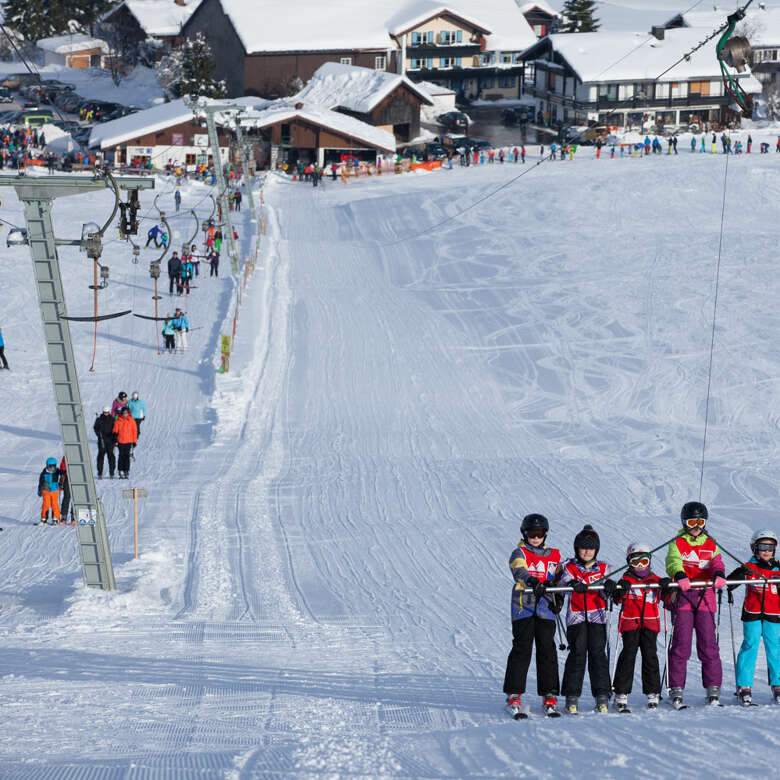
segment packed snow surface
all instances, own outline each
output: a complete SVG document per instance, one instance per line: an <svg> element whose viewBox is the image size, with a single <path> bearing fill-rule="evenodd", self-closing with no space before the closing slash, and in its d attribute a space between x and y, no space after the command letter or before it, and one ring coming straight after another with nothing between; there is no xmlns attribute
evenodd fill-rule
<svg viewBox="0 0 780 780"><path fill-rule="evenodd" d="M511 184L523 166L500 164L313 187L270 175L265 185L260 260L243 297L229 374L217 376L219 334L231 332L236 290L225 258L217 280L200 273L189 299L170 299L163 272L161 313L183 303L189 314L191 349L184 355L158 355L156 324L130 316L100 323L93 374L91 325L72 323L86 423L121 390L139 392L149 408L128 482L97 482L105 508L117 581L116 592L87 591L82 587L74 530L38 526L37 478L46 458L62 452L28 248L6 248L0 270L0 322L12 371L2 371L0 605L1 775L11 778L498 777L572 777L593 766L601 777L657 778L746 777L777 764L780 709L770 707L763 651L756 672L756 709L734 706L729 617L724 610L720 633L725 709L704 708L696 655L688 667L688 711L645 713L638 679L631 699L634 716L592 714L586 681L582 715L552 722L539 716L533 665L529 681L530 721L514 723L503 712L502 680L511 639L509 559L524 513L541 511L551 519L551 542L569 554L573 536L587 522L601 532L603 558L620 562L629 541L659 544L677 532L680 504L698 496L726 157L704 154L597 160L583 147L572 161L545 163ZM780 278L777 273L778 158L753 154L729 159L707 443L701 497L710 507L710 531L735 554L747 556L750 532L777 523L780 384ZM148 265L161 251L145 248L135 266L128 245L108 236L102 260L112 271L99 311L154 312ZM142 193L141 245L159 207L167 212L177 248L212 210L205 184L184 184L181 213L174 210L172 183L161 179L156 190ZM102 193L58 199L52 208L59 237L78 237L82 222L105 219L114 201ZM59 249L71 315L92 313L92 266L73 246ZM140 559L134 561L132 507L121 489L134 486L149 490L140 507ZM253 248L254 236L246 199L236 221L243 257ZM2 218L23 225L22 207L6 187Z"/></svg>

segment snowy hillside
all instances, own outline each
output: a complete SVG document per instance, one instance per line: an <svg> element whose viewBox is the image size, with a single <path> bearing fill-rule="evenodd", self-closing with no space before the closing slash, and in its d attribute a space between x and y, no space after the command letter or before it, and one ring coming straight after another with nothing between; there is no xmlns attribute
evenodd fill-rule
<svg viewBox="0 0 780 780"><path fill-rule="evenodd" d="M150 492L141 506L140 560L133 561L132 504L121 497L123 482L100 481L118 586L111 594L83 590L73 529L37 526L37 479L46 457L62 455L28 251L6 248L0 268L0 322L12 371L1 373L0 696L3 703L0 775L10 778L231 777L567 777L596 766L600 777L739 777L765 771L776 759L780 708L770 708L763 651L759 656L754 710L735 707L728 613L721 625L725 709L704 708L695 655L688 668L688 711L582 716L513 722L503 712L502 680L511 642L509 561L524 513L540 510L552 520L551 542L569 553L573 536L588 521L601 533L603 558L619 565L627 542L640 538L657 545L677 532L679 507L698 493L725 157L702 154L597 161L583 148L574 161L548 163L431 233L427 229L506 183L522 166L496 165L312 188L270 176L264 192L268 230L243 303L230 374L217 376L218 338L232 314L234 287L224 260L218 281L201 275L188 302L192 347L186 355L157 355L155 325L131 316L100 325L94 374L91 325L73 324L87 422L120 391L139 391L149 407L129 482ZM730 549L746 556L749 532L777 522L780 385L780 281L776 267L778 180L775 154L730 159L703 500L711 507L710 531ZM102 255L112 274L100 310L153 311L148 248L135 266L125 244L115 241ZM102 194L57 200L53 214L61 237L78 236L81 223L110 213L111 199ZM91 269L84 255L60 249L70 314L91 313ZM186 185L174 248L195 228L187 209L209 214L208 187ZM6 189L0 217L20 225L22 207ZM253 235L246 201L237 222L244 254ZM173 213L171 184L159 180L160 206ZM147 216L155 193L140 196Z"/></svg>

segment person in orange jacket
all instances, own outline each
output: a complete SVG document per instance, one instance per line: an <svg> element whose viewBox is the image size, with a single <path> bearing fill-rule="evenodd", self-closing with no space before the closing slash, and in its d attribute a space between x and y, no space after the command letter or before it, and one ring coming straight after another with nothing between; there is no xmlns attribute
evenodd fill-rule
<svg viewBox="0 0 780 780"><path fill-rule="evenodd" d="M115 421L113 428L113 433L114 439L118 446L118 470L120 479L128 479L130 466L130 457L133 445L137 443L137 426L130 414L130 410L126 406L119 409L119 415Z"/></svg>

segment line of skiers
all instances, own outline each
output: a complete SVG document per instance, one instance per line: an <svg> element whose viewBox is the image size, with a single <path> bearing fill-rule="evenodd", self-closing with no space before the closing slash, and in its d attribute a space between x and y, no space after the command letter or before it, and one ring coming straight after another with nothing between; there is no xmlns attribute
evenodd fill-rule
<svg viewBox="0 0 780 780"><path fill-rule="evenodd" d="M96 418L93 429L97 437L98 450L96 466L98 479L102 479L105 459L108 459L109 475L110 479L114 478L115 470L118 470L119 479L129 479L130 462L140 435L141 426L146 417L146 405L137 392L132 393L132 398L128 400L127 393L121 391L110 406L106 406ZM118 448L118 462L113 451Z"/></svg>
<svg viewBox="0 0 780 780"><path fill-rule="evenodd" d="M708 508L700 502L688 502L681 509L682 530L668 542L664 577L651 570L652 551L649 545L639 541L628 546L625 566L615 570L597 556L600 548L599 534L588 524L574 537L574 556L564 561L559 550L546 545L550 522L542 514L526 514L521 525L522 539L508 561L515 581L512 593L512 648L508 658L503 690L507 697L507 708L516 718L524 716L521 706L534 645L536 649L537 690L547 715L558 716L557 695L564 694L566 712L577 714L586 666L597 711L606 712L613 691L617 711L628 712L628 696L632 690L636 655L641 652L641 681L648 708L657 709L663 689L656 646L662 620L666 637L668 610L671 615L671 640L665 643L670 702L676 709L684 709L683 696L694 631L708 705L721 706L722 669L718 641L721 595L725 587L730 605L733 601L731 580L749 579L742 612L743 640L736 663L736 690L742 704L752 705L752 686L759 643L763 637L773 701L780 705L780 585L766 580L780 579L780 564L775 557L778 538L769 528L757 531L750 540L751 557L727 576L721 553L734 557L707 532ZM560 686L555 637L565 597L547 590L555 586L572 586L566 613L566 644L569 650ZM624 643L611 676L609 668L608 623L613 605L619 605L618 631ZM655 589L632 587L651 583L659 586ZM695 587L696 582L712 582L707 587Z"/></svg>

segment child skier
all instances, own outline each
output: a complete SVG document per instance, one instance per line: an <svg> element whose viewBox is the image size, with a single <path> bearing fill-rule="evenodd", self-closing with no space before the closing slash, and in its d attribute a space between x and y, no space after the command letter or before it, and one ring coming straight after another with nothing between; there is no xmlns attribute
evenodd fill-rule
<svg viewBox="0 0 780 780"><path fill-rule="evenodd" d="M743 640L736 663L736 675L737 693L743 706L752 705L752 686L758 650L762 635L768 664L769 680L775 704L780 704L780 597L777 584L766 584L763 579L780 579L780 563L775 557L778 539L775 533L768 529L762 529L753 534L750 545L753 555L750 560L729 574L727 579L746 579L757 580L756 584L747 586L742 612L743 630ZM732 590L739 585L728 585L729 604L733 603Z"/></svg>
<svg viewBox="0 0 780 780"><path fill-rule="evenodd" d="M720 697L722 678L722 668L716 636L715 619L716 602L714 589L720 590L726 585L724 565L717 545L704 530L708 517L708 509L701 502L688 502L682 508L680 517L684 527L675 540L670 542L665 562L667 574L679 584L679 592L673 595L673 633L669 651L668 678L672 705L679 709L683 707L683 690L685 686L687 662L690 656L694 629L696 633L697 654L702 664L702 682L706 689L707 701L710 705L721 706ZM692 588L691 582L713 580L715 586Z"/></svg>
<svg viewBox="0 0 780 780"><path fill-rule="evenodd" d="M562 686L562 691L566 698L566 711L571 714L578 713L578 700L581 695L586 663L588 667L592 694L595 698L597 711L607 713L611 687L606 649L606 599L616 591L616 582L604 578L609 568L606 562L597 560L600 543L599 536L592 526L586 524L574 539L574 556L558 567L554 584L564 586L571 585L574 591L569 598L566 618L569 653L565 665ZM587 585L603 582L604 590L588 590Z"/></svg>
<svg viewBox="0 0 780 780"><path fill-rule="evenodd" d="M560 551L545 545L550 522L541 514L529 514L524 517L521 526L522 540L512 554L509 563L515 582L512 593L512 621L513 643L508 659L503 690L507 695L507 708L515 718L521 718L521 697L526 691L526 679L534 643L536 648L537 692L543 699L543 709L548 716L557 717L556 700L559 690L558 664L554 637L556 622L556 614L561 605L551 595L545 596L546 585L550 584L561 559Z"/></svg>
<svg viewBox="0 0 780 780"><path fill-rule="evenodd" d="M660 700L661 684L656 646L660 625L659 606L672 579L666 577L661 578L651 570L651 549L648 543L639 542L628 545L626 559L628 570L618 582L612 598L621 605L618 623L618 632L622 635L623 646L617 661L613 684L615 695L615 706L618 712L629 712L628 697L632 689L637 650L641 650L642 662L641 668L643 693L647 696L647 709L656 709ZM631 588L635 584L659 584L659 589Z"/></svg>
<svg viewBox="0 0 780 780"><path fill-rule="evenodd" d="M61 472L57 467L57 463L56 458L51 457L46 460L46 464L39 477L38 490L38 496L42 498L42 503L40 524L46 525L49 512L53 513L51 523L53 525L58 523L60 519L59 492Z"/></svg>

